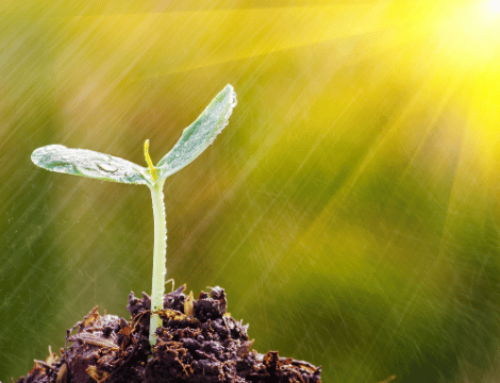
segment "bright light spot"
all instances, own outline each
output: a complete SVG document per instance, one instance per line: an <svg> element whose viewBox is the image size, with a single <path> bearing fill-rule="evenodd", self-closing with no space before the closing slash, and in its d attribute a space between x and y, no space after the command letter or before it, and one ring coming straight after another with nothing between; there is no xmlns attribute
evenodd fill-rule
<svg viewBox="0 0 500 383"><path fill-rule="evenodd" d="M454 12L450 12L443 16L439 22L434 36L439 43L441 50L447 54L447 60L455 61L456 63L465 68L477 64L483 66L488 64L497 60L500 54L500 0L483 0L482 2L474 3L467 6L457 8ZM492 9L498 9L498 11Z"/></svg>
<svg viewBox="0 0 500 383"><path fill-rule="evenodd" d="M489 6L491 10L496 12L500 12L500 0L490 0L489 2Z"/></svg>

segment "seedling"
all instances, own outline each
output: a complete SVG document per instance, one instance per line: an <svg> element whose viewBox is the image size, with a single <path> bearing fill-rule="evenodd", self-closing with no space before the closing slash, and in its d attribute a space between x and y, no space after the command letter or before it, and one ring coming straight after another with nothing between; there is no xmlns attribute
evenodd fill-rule
<svg viewBox="0 0 500 383"><path fill-rule="evenodd" d="M151 189L154 221L154 244L150 331L149 340L152 347L156 342L156 330L163 325L158 312L163 309L163 299L165 287L166 263L166 241L167 237L165 208L163 190L164 183L167 177L175 173L190 163L205 150L228 123L229 118L236 103L236 95L232 86L228 84L214 99L203 112L189 127L184 130L180 139L170 151L154 166L149 155L149 140L144 143L144 152L147 168L117 157L93 151L82 149L69 149L61 145L50 145L36 149L32 154L31 159L38 166L51 171L122 183L147 185Z"/></svg>

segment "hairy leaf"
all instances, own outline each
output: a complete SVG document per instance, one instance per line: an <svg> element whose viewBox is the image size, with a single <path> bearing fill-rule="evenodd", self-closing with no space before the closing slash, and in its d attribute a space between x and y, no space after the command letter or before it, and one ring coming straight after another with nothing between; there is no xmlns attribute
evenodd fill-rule
<svg viewBox="0 0 500 383"><path fill-rule="evenodd" d="M34 164L45 169L56 172L70 174L103 180L131 184L138 184L153 185L154 183L147 169L133 163L117 157L89 150L79 149L70 149L60 145L49 145L35 150L32 154L31 158Z"/></svg>
<svg viewBox="0 0 500 383"><path fill-rule="evenodd" d="M183 132L181 137L169 153L164 156L158 163L156 167L158 171L160 179L164 179L186 166L202 153L208 146L212 144L216 137L228 123L228 120L236 103L236 95L232 86L228 84L211 102L198 118L187 128Z"/></svg>

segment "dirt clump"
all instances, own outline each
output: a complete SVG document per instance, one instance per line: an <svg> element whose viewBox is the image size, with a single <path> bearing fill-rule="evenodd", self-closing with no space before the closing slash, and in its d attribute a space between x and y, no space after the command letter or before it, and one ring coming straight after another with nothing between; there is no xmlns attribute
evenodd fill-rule
<svg viewBox="0 0 500 383"><path fill-rule="evenodd" d="M185 285L164 296L164 309L160 313L164 325L157 330L158 339L152 350L149 343L150 299L145 293L140 299L130 294L128 308L131 315L131 322L113 315L100 315L96 307L71 329L67 331L65 348L61 349L60 357L51 351L46 361L35 360L35 365L28 375L19 379L18 383L173 383L321 383L320 374L321 368L303 361L280 357L276 350L261 354L252 349L253 340L249 339L247 332L248 325L234 319L227 312L227 300L224 290L219 287L212 288L211 293L201 292L197 300L184 294Z"/></svg>

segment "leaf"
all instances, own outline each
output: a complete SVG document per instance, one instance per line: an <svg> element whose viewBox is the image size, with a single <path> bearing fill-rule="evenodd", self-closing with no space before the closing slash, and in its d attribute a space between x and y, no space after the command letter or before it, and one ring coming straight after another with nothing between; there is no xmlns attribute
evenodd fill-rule
<svg viewBox="0 0 500 383"><path fill-rule="evenodd" d="M154 183L147 169L133 163L117 157L89 150L79 149L70 149L60 145L50 145L36 149L32 154L31 158L34 164L45 169L56 172L70 174L108 181L130 184L136 184L153 185Z"/></svg>
<svg viewBox="0 0 500 383"><path fill-rule="evenodd" d="M156 167L158 171L159 179L164 179L186 166L202 153L215 139L228 123L228 120L236 103L236 95L232 86L228 84L212 101L202 113L189 127L184 130L180 139L175 145L170 152L163 157L158 163Z"/></svg>
<svg viewBox="0 0 500 383"><path fill-rule="evenodd" d="M192 290L189 295L186 299L184 303L184 312L186 316L194 316L194 298Z"/></svg>
<svg viewBox="0 0 500 383"><path fill-rule="evenodd" d="M99 373L96 366L92 365L85 370L89 376L93 379L98 382L100 381L100 378Z"/></svg>

